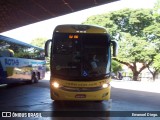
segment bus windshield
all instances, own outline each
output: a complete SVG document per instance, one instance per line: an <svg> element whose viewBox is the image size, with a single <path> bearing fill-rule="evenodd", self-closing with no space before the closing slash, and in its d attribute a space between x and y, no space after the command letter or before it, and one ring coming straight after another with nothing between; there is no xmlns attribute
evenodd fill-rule
<svg viewBox="0 0 160 120"><path fill-rule="evenodd" d="M52 55L53 55L51 59L52 63L51 70L52 68L54 76L62 77L66 79L74 79L74 80L84 78L89 78L95 79L95 80L105 76L109 73L110 69L110 62L108 62L110 58L109 51L109 43L108 38L106 34L84 34L78 33L80 34L73 33L75 34L63 33L56 33L53 38L54 42L53 43L53 48Z"/></svg>

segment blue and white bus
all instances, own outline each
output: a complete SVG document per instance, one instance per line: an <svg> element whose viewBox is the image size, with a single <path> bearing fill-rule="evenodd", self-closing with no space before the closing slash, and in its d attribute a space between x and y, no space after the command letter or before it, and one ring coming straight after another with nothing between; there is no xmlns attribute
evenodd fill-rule
<svg viewBox="0 0 160 120"><path fill-rule="evenodd" d="M4 36L0 35L0 84L5 84L14 83L20 81L27 81L31 83L37 83L39 80L44 78L45 76L45 65L46 63L44 53L44 49L34 46L30 44L25 43L21 41L17 40Z"/></svg>

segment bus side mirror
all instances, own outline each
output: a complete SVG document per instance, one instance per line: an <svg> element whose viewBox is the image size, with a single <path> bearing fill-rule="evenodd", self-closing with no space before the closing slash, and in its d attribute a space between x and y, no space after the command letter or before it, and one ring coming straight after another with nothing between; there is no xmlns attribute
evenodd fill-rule
<svg viewBox="0 0 160 120"><path fill-rule="evenodd" d="M113 46L113 57L116 57L118 53L118 45L117 41L111 41L111 42Z"/></svg>
<svg viewBox="0 0 160 120"><path fill-rule="evenodd" d="M49 46L52 41L51 39L50 39L46 41L45 44L45 57L48 57L49 55Z"/></svg>

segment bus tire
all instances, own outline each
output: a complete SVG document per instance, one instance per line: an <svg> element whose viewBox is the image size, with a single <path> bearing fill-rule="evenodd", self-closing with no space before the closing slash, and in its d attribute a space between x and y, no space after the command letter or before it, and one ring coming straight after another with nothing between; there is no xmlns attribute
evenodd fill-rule
<svg viewBox="0 0 160 120"><path fill-rule="evenodd" d="M36 73L32 73L32 76L30 82L31 84L36 83L38 83L38 75L37 77Z"/></svg>
<svg viewBox="0 0 160 120"><path fill-rule="evenodd" d="M34 79L33 74L29 83L33 84L34 83Z"/></svg>
<svg viewBox="0 0 160 120"><path fill-rule="evenodd" d="M53 101L54 99L52 92L50 90L50 97Z"/></svg>
<svg viewBox="0 0 160 120"><path fill-rule="evenodd" d="M38 83L40 78L40 74L38 72L35 76L34 81L34 83Z"/></svg>

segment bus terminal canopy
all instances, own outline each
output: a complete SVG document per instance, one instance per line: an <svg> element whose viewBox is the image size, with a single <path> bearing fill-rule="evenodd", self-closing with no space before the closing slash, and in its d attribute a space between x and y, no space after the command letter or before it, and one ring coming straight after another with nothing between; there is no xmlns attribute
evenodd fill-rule
<svg viewBox="0 0 160 120"><path fill-rule="evenodd" d="M41 21L56 17L74 12L92 7L94 7L100 5L105 4L116 1L118 0L0 0L0 33L3 32L30 24Z"/></svg>

